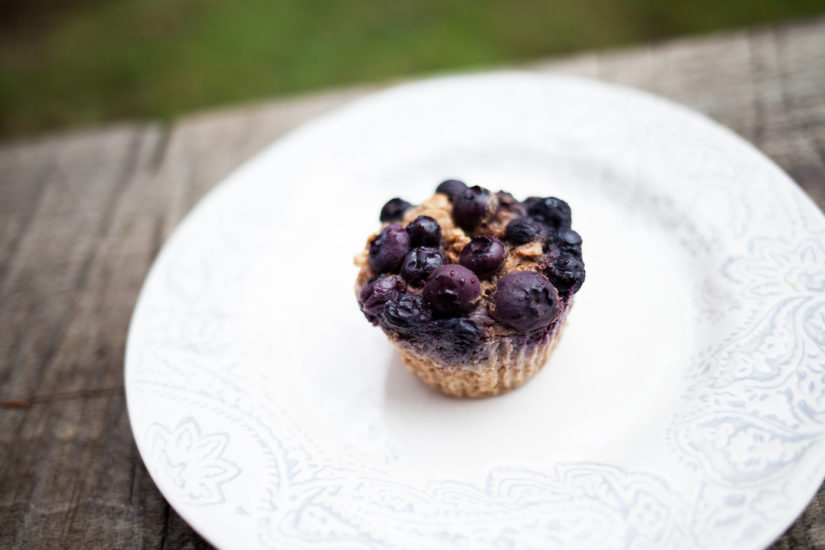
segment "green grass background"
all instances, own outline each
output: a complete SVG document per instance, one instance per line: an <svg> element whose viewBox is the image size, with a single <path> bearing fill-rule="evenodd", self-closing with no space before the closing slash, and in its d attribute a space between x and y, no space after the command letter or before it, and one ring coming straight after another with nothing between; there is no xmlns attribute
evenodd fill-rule
<svg viewBox="0 0 825 550"><path fill-rule="evenodd" d="M169 118L194 109L350 83L457 68L477 68L586 49L600 49L670 37L825 13L825 0L508 0L418 0L346 0L342 1L292 0L3 0L10 3L0 13L0 136L6 137L121 118Z"/></svg>

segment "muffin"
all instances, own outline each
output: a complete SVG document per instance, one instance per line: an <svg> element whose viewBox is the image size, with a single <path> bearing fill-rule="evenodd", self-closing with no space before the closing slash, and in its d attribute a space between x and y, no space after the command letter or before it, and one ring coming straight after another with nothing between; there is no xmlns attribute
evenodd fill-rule
<svg viewBox="0 0 825 550"><path fill-rule="evenodd" d="M520 202L507 192L494 193L477 186L469 187L457 179L441 182L431 198L416 206L396 197L387 202L380 212L381 230L368 238L364 250L354 258L359 270L355 287L358 304L369 322L380 327L398 350L405 365L432 388L457 397L481 397L501 394L525 383L540 370L559 341L575 296L585 279L581 236L571 228L572 217L569 204L555 197L530 197Z"/></svg>

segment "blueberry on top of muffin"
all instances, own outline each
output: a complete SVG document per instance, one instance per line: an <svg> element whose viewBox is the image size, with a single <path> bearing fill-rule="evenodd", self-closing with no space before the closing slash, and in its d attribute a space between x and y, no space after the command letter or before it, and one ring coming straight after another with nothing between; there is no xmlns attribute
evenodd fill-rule
<svg viewBox="0 0 825 550"><path fill-rule="evenodd" d="M568 203L556 197L530 197L520 202L507 192L494 193L482 187L465 185L461 180L449 179L440 184L431 198L417 206L396 197L384 204L379 217L384 227L371 237L357 261L361 267L357 282L359 306L367 319L395 338L410 341L443 341L445 353L467 353L489 338L502 335L523 336L532 342L553 327L585 280L581 235L572 229L572 214Z"/></svg>

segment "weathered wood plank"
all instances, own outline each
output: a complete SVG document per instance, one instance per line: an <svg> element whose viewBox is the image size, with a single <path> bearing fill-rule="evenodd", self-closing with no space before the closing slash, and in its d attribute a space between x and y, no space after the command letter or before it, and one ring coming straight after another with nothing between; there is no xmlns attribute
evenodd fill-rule
<svg viewBox="0 0 825 550"><path fill-rule="evenodd" d="M39 193L3 194L10 211L31 212L29 222L11 226L9 239L17 245L10 251L3 276L0 315L4 328L0 333L0 401L15 399L32 404L28 409L0 409L0 541L1 547L20 548L36 547L71 548L77 543L75 524L103 517L82 514L83 505L96 499L90 485L113 500L130 494L113 483L97 484L100 456L119 455L125 464L137 464L138 456L128 431L123 394L122 367L125 334L132 305L153 257L142 245L134 248L143 255L131 258L128 245L114 252L113 241L123 246L131 241L118 238L114 228L127 221L141 220L143 211L124 212L124 206L139 193L151 192L142 185L163 135L159 127L130 126L57 138L4 149L0 162L22 181L44 178L47 183ZM155 514L148 506L139 511L161 522L166 505L147 483ZM130 239L152 242L152 232L131 231ZM131 469L110 469L109 474L132 477ZM117 438L112 438L112 427L118 426ZM110 541L117 524L104 539ZM151 212L157 205L143 204ZM138 509L127 507L132 516Z"/></svg>
<svg viewBox="0 0 825 550"><path fill-rule="evenodd" d="M791 29L780 27L772 32L772 45L776 52L777 65L775 73L781 104L781 108L765 110L765 132L755 144L787 171L814 200L821 208L825 208L825 76L825 41L823 37L825 25L815 25L808 23Z"/></svg>
<svg viewBox="0 0 825 550"><path fill-rule="evenodd" d="M0 548L209 548L162 500L138 457L128 425L123 395L122 356L130 314L144 277L165 238L195 203L229 172L273 140L308 119L366 93L369 88L355 88L199 115L182 120L168 131L152 125L133 125L65 135L0 147L0 378L0 401L17 401L18 407L0 408ZM528 64L526 69L591 76L648 90L700 110L750 140L788 171L819 204L825 208L825 19L788 25L670 42L619 52L583 55ZM803 515L773 547L777 549L825 547L825 492L821 490Z"/></svg>

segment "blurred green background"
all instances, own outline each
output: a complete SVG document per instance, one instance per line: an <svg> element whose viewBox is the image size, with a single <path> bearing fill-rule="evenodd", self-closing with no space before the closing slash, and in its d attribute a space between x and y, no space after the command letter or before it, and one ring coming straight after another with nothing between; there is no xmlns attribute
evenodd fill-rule
<svg viewBox="0 0 825 550"><path fill-rule="evenodd" d="M115 119L148 117L166 119L194 109L338 85L449 69L485 67L579 50L600 49L670 37L825 13L825 0L505 0L407 0L303 0L0 0L0 138Z"/></svg>

